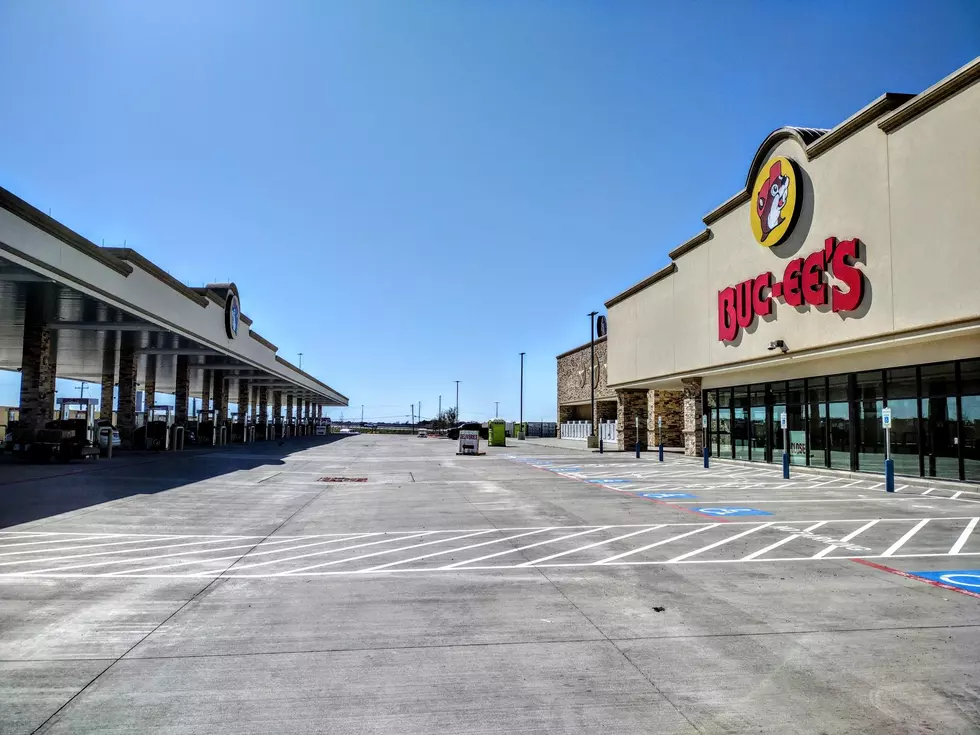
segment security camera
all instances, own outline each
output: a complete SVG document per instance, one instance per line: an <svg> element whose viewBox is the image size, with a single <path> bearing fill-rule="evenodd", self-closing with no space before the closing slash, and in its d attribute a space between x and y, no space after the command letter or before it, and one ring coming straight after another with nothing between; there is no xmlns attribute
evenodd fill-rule
<svg viewBox="0 0 980 735"><path fill-rule="evenodd" d="M769 351L777 350L777 349L784 353L788 352L788 348L783 340L776 340L769 343L768 348Z"/></svg>

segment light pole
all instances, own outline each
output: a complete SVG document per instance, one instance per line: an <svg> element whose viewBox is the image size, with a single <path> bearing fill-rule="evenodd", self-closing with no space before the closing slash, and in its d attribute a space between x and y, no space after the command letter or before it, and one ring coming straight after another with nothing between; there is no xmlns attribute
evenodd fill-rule
<svg viewBox="0 0 980 735"><path fill-rule="evenodd" d="M495 418L499 418L499 401L495 401Z"/></svg>
<svg viewBox="0 0 980 735"><path fill-rule="evenodd" d="M520 399L519 422L518 439L522 441L525 437L523 423L523 379L524 367L523 369L525 352L521 352L520 355L521 359L520 378Z"/></svg>
<svg viewBox="0 0 980 735"><path fill-rule="evenodd" d="M594 354L595 334L595 317L598 312L594 311L589 314L591 327L590 342L590 368L589 372L590 394L590 438L594 439L595 435L595 377L594 373L595 369L595 358Z"/></svg>
<svg viewBox="0 0 980 735"><path fill-rule="evenodd" d="M460 420L459 413L459 383L462 381L456 380L456 406L455 410L456 412L455 420L458 424Z"/></svg>
<svg viewBox="0 0 980 735"><path fill-rule="evenodd" d="M303 353L299 351L298 355L299 359L299 364L298 366L301 371L302 369L302 361Z"/></svg>

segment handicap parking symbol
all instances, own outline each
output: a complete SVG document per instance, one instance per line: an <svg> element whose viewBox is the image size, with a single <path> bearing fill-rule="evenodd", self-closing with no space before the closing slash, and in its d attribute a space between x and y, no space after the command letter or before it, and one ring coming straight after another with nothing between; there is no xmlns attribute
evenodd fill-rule
<svg viewBox="0 0 980 735"><path fill-rule="evenodd" d="M966 591L980 594L980 570L951 570L947 571L908 572L917 577L937 582Z"/></svg>
<svg viewBox="0 0 980 735"><path fill-rule="evenodd" d="M772 513L752 508L738 507L695 507L693 510L704 515L719 517L742 516L760 515L765 516L772 515Z"/></svg>
<svg viewBox="0 0 980 735"><path fill-rule="evenodd" d="M672 492L644 492L639 494L642 497L657 499L693 498L697 496L688 493Z"/></svg>
<svg viewBox="0 0 980 735"><path fill-rule="evenodd" d="M606 478L604 479L593 479L589 480L590 483L597 484L628 484L633 482L633 480L621 478Z"/></svg>

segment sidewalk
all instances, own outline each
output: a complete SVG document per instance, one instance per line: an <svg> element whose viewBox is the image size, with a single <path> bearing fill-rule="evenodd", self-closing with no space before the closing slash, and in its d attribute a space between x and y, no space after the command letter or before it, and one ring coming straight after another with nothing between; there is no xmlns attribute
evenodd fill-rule
<svg viewBox="0 0 980 735"><path fill-rule="evenodd" d="M586 440L566 439L543 437L528 437L522 442L516 438L508 437L508 446L512 443L520 443L583 451L597 453L598 449L589 449ZM608 453L620 451L613 442L604 442L604 452ZM664 447L664 453L683 454L683 447ZM656 447L649 449L644 453L656 452ZM632 448L624 451L633 452Z"/></svg>

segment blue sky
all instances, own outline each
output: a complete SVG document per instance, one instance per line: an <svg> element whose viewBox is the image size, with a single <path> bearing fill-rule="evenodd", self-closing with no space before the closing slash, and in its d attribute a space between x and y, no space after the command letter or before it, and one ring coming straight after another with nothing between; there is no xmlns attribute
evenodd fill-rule
<svg viewBox="0 0 980 735"><path fill-rule="evenodd" d="M453 401L458 378L463 418L488 418L499 400L501 416L517 417L520 351L525 351L525 419L555 417L555 355L589 339L587 312L669 262L666 253L701 229L701 216L739 190L754 151L769 131L785 124L830 128L885 91L918 92L980 54L980 4L975 0L790 3L413 0L138 2L111 0L87 2L0 0L0 62L5 70L0 121L0 183L95 242L130 246L191 285L233 279L240 289L243 310L290 361L302 350L304 367L351 398L351 412L373 417L401 416L420 400L424 416ZM17 405L17 375L0 376L0 404Z"/></svg>

